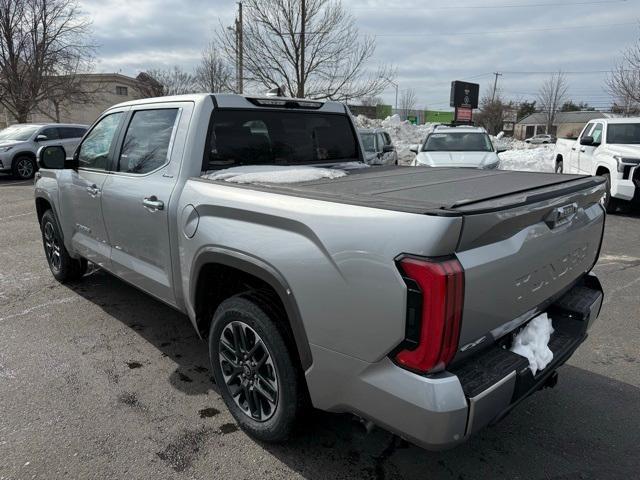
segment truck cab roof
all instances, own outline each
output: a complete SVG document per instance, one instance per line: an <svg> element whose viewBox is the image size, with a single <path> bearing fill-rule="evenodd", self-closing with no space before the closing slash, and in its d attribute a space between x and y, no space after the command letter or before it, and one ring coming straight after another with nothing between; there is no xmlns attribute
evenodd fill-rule
<svg viewBox="0 0 640 480"><path fill-rule="evenodd" d="M301 110L308 110L321 111L327 113L346 113L346 107L340 102L281 97L253 95L244 95L224 93L211 94L209 93L201 93L199 94L193 94L147 98L125 102L115 105L110 108L119 108L125 106L132 106L143 105L153 103L162 103L184 101L190 101L196 103L212 100L217 108L257 109L262 108L283 108Z"/></svg>

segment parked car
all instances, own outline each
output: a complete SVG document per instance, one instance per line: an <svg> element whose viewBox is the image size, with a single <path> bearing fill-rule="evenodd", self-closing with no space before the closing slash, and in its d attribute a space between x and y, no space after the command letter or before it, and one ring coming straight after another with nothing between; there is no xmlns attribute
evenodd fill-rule
<svg viewBox="0 0 640 480"><path fill-rule="evenodd" d="M540 134L523 140L527 143L534 144L548 144L555 143L557 139L553 136L548 134Z"/></svg>
<svg viewBox="0 0 640 480"><path fill-rule="evenodd" d="M365 162L371 165L398 165L398 157L396 149L393 145L389 133L382 129L360 129L358 132L360 136L364 150Z"/></svg>
<svg viewBox="0 0 640 480"><path fill-rule="evenodd" d="M417 154L411 165L415 166L450 167L468 167L486 169L498 169L500 160L497 154L502 151L495 149L489 136L483 128L470 126L454 126L438 125L427 136L422 145L411 146L411 151Z"/></svg>
<svg viewBox="0 0 640 480"><path fill-rule="evenodd" d="M363 162L364 152L348 109L339 102L201 94L140 100L113 106L96 121L70 159L60 147L46 146L39 151L40 168L35 185L35 204L46 256L52 275L61 282L80 280L90 261L187 315L199 335L208 342L212 373L223 400L242 429L262 441L285 440L307 404L329 412L350 412L428 449L451 447L504 415L528 395L556 381L556 371L582 342L598 314L603 295L597 279L590 271L597 260L606 216L599 200L605 190L603 178L526 172L424 167L330 171L347 162ZM514 335L542 314L551 317L554 330L548 343L553 359L542 371L530 370L527 358L509 350ZM276 172L303 165L305 173L320 165L335 178L316 181L233 183L225 180L232 171Z"/></svg>
<svg viewBox="0 0 640 480"><path fill-rule="evenodd" d="M37 168L36 159L36 152L41 146L56 145L64 147L66 151L73 152L87 129L87 125L65 124L18 124L10 126L0 131L0 172L11 172L15 178L26 179L32 178Z"/></svg>
<svg viewBox="0 0 640 480"><path fill-rule="evenodd" d="M559 173L574 173L603 176L606 180L606 193L602 201L608 212L614 212L621 202L632 202L640 205L640 117L635 118L596 119L591 121L586 125L577 139L558 139L555 149L555 170Z"/></svg>

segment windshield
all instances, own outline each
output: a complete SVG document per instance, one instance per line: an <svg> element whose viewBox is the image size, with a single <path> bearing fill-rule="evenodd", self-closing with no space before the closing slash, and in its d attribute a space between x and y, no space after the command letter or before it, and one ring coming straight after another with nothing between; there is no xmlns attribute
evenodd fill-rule
<svg viewBox="0 0 640 480"><path fill-rule="evenodd" d="M640 123L636 123L616 124L612 123L608 125L607 134L607 143L612 144L640 144Z"/></svg>
<svg viewBox="0 0 640 480"><path fill-rule="evenodd" d="M489 152L493 151L492 144L487 134L483 133L450 133L434 133L428 136L422 151L474 151Z"/></svg>
<svg viewBox="0 0 640 480"><path fill-rule="evenodd" d="M375 139L375 135L371 133L362 133L361 136L362 141L363 145L365 151L370 152L376 152Z"/></svg>
<svg viewBox="0 0 640 480"><path fill-rule="evenodd" d="M0 140L7 140L26 141L38 130L39 126L27 125L15 125L4 129L0 131Z"/></svg>
<svg viewBox="0 0 640 480"><path fill-rule="evenodd" d="M316 113L254 109L242 110L229 110L219 109L213 116L213 134L210 140L211 145L207 169L245 165L292 165L318 163L334 163L346 161L359 161L358 145L354 130L347 116L342 114Z"/></svg>

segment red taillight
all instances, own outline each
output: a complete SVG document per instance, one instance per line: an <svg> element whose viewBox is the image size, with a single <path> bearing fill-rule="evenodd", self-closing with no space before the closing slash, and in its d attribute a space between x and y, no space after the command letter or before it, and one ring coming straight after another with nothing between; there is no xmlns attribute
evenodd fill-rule
<svg viewBox="0 0 640 480"><path fill-rule="evenodd" d="M458 348L464 293L464 271L457 259L433 260L405 257L399 262L403 275L411 279L419 286L422 296L420 324L417 346L412 349L405 349L396 354L395 358L398 364L409 369L424 373L441 370L453 359Z"/></svg>

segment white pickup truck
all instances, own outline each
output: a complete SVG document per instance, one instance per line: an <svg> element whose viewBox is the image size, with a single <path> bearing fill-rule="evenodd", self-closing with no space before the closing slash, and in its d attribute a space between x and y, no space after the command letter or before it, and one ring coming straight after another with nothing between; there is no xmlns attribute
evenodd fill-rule
<svg viewBox="0 0 640 480"><path fill-rule="evenodd" d="M569 139L558 139L555 148L555 169L557 173L578 173L604 176L607 181L606 196L602 199L607 212L614 212L622 201L640 203L640 117L635 118L597 119L591 121L585 126L577 140Z"/></svg>

